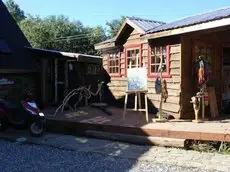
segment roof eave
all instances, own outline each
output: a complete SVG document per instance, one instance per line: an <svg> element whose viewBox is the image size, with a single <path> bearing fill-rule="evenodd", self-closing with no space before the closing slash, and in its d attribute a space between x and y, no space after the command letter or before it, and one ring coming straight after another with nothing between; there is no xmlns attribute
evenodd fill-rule
<svg viewBox="0 0 230 172"><path fill-rule="evenodd" d="M177 35L187 33L198 31L209 29L216 28L218 27L230 25L230 17L226 18L224 18L217 20L207 22L193 25L189 26L182 27L168 30L162 31L151 33L145 35L140 39L153 39L163 37Z"/></svg>
<svg viewBox="0 0 230 172"><path fill-rule="evenodd" d="M111 42L103 44L98 44L94 45L95 50L99 50L108 48L112 48L115 47L115 42Z"/></svg>

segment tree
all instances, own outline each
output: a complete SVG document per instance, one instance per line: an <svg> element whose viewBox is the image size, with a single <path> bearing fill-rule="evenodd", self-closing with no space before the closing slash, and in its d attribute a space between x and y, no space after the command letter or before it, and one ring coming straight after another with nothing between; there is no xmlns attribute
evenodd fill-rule
<svg viewBox="0 0 230 172"><path fill-rule="evenodd" d="M84 27L80 21L70 22L68 18L61 15L62 16L50 16L44 19L38 17L28 16L28 18L20 22L20 26L25 35L33 47L37 48L52 49L62 51L82 53L92 54L96 54L96 51L94 49L94 44L103 41L105 38L105 30L101 27L97 27L93 28L89 27Z"/></svg>
<svg viewBox="0 0 230 172"><path fill-rule="evenodd" d="M6 2L6 6L8 10L16 21L18 23L26 18L26 17L23 10L20 9L19 5L14 2L14 0L7 0Z"/></svg>
<svg viewBox="0 0 230 172"><path fill-rule="evenodd" d="M110 38L115 37L113 36L117 36L116 35L120 29L122 25L125 20L125 17L123 16L122 15L121 19L115 19L111 21L108 22L107 20L106 24L109 28L108 33Z"/></svg>
<svg viewBox="0 0 230 172"><path fill-rule="evenodd" d="M9 11L18 23L21 29L32 46L32 47L36 48L51 49L61 51L81 53L96 55L98 53L94 49L94 44L102 41L106 39L105 31L101 26L93 27L84 27L80 21L71 21L66 17L62 15L56 16L49 16L45 18L42 18L38 16L32 16L28 14L25 18L24 11L20 9L18 5L12 0L7 0L6 5Z"/></svg>

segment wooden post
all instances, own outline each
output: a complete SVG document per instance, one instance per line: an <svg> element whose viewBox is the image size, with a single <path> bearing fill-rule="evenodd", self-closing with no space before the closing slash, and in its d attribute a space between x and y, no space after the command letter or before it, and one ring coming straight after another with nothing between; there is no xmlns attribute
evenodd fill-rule
<svg viewBox="0 0 230 172"><path fill-rule="evenodd" d="M136 95L139 93L135 93L135 104L134 109L137 110L137 100L138 96Z"/></svg>
<svg viewBox="0 0 230 172"><path fill-rule="evenodd" d="M204 120L205 116L205 108L204 99L204 95L201 96L202 104L202 120Z"/></svg>
<svg viewBox="0 0 230 172"><path fill-rule="evenodd" d="M42 62L41 67L41 78L42 84L41 82L42 97L42 103L44 107L47 102L47 59L42 59L41 62Z"/></svg>
<svg viewBox="0 0 230 172"><path fill-rule="evenodd" d="M68 62L66 59L65 64L65 89L64 94L65 92L64 97L68 94L68 73L69 65L68 67Z"/></svg>
<svg viewBox="0 0 230 172"><path fill-rule="evenodd" d="M124 111L123 112L123 121L125 118L127 107L128 93L126 93L125 96Z"/></svg>
<svg viewBox="0 0 230 172"><path fill-rule="evenodd" d="M56 58L54 62L55 76L54 88L55 90L55 103L57 103L58 99L58 61Z"/></svg>
<svg viewBox="0 0 230 172"><path fill-rule="evenodd" d="M148 106L147 97L147 93L145 93L145 103L146 117L146 121L149 122L148 115Z"/></svg>

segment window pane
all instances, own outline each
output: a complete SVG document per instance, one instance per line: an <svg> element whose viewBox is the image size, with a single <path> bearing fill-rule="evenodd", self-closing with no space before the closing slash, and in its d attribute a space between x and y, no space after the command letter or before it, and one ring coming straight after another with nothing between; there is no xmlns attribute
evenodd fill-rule
<svg viewBox="0 0 230 172"><path fill-rule="evenodd" d="M166 54L166 46L163 46L162 49L162 54Z"/></svg>
<svg viewBox="0 0 230 172"><path fill-rule="evenodd" d="M161 58L158 54L158 56L156 56L156 59L155 63L160 63L161 62Z"/></svg>
<svg viewBox="0 0 230 172"><path fill-rule="evenodd" d="M156 65L152 65L151 68L151 73L156 73L158 69L158 66Z"/></svg>
<svg viewBox="0 0 230 172"><path fill-rule="evenodd" d="M167 57L165 53L162 57L163 61L163 63L167 63Z"/></svg>
<svg viewBox="0 0 230 172"><path fill-rule="evenodd" d="M153 56L151 58L151 64L155 64L156 62L155 58L157 57Z"/></svg>
<svg viewBox="0 0 230 172"><path fill-rule="evenodd" d="M156 47L156 54L161 54L161 47Z"/></svg>
<svg viewBox="0 0 230 172"><path fill-rule="evenodd" d="M152 48L151 52L151 56L154 56L155 54L155 52Z"/></svg>

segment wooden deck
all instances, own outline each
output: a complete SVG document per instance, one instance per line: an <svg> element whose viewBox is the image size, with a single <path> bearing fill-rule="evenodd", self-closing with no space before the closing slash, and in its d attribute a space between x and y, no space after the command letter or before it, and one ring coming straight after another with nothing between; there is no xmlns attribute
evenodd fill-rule
<svg viewBox="0 0 230 172"><path fill-rule="evenodd" d="M74 112L70 112L57 115L56 118L52 117L54 110L48 110L44 111L48 114L48 130L55 132L65 132L63 133L80 132L87 130L94 130L110 132L145 136L155 136L175 138L181 138L191 140L223 141L230 142L230 120L208 121L201 123L196 123L185 121L171 121L163 123L155 123L151 120L155 118L153 114L149 115L151 122L147 124L145 120L145 113L140 114L139 112L127 112L126 119L122 122L122 117L123 109L111 107L106 108L112 115L110 116L102 111L98 109L94 108L81 108Z"/></svg>

